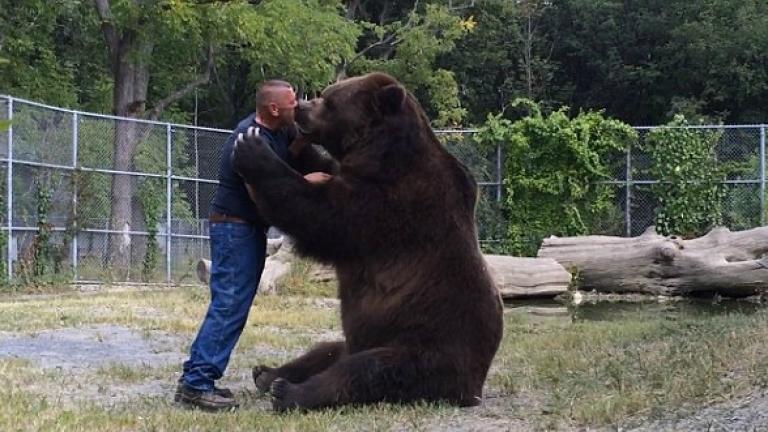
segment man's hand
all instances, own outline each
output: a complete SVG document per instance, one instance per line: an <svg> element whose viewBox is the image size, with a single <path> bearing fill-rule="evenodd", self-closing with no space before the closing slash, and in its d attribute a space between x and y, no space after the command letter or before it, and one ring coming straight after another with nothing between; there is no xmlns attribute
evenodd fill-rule
<svg viewBox="0 0 768 432"><path fill-rule="evenodd" d="M312 184L321 184L326 182L330 180L332 176L326 173L322 172L312 172L304 175L305 180Z"/></svg>
<svg viewBox="0 0 768 432"><path fill-rule="evenodd" d="M289 146L289 150L293 157L297 157L304 149L308 145L310 145L308 140L305 136L301 135L297 135L297 137L293 140Z"/></svg>

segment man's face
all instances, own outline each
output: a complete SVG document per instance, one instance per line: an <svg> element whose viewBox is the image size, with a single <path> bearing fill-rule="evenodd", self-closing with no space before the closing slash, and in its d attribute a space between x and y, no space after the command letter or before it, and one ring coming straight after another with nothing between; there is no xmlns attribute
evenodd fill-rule
<svg viewBox="0 0 768 432"><path fill-rule="evenodd" d="M277 120L281 127L292 125L294 121L294 114L297 103L296 95L293 89L289 88L280 88L276 95L274 101L270 103L269 107L271 115Z"/></svg>

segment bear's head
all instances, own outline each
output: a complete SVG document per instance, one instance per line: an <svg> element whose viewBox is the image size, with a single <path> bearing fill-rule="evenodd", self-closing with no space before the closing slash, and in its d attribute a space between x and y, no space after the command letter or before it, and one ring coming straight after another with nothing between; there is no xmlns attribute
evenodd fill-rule
<svg viewBox="0 0 768 432"><path fill-rule="evenodd" d="M296 114L296 124L300 132L311 141L324 147L331 155L340 160L362 142L366 142L380 130L392 132L406 128L418 129L418 125L411 124L423 120L423 112L415 101L398 81L386 74L378 72L343 80L327 87L318 98L300 102Z"/></svg>

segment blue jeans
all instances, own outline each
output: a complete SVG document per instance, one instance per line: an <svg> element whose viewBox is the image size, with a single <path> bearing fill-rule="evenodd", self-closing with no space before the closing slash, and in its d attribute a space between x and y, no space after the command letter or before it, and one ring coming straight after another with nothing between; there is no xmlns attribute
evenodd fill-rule
<svg viewBox="0 0 768 432"><path fill-rule="evenodd" d="M211 299L206 316L190 349L190 357L183 365L182 382L195 389L203 391L214 390L214 381L221 378L228 364L232 352L245 326L250 308L253 302L264 266L266 251L266 236L264 230L257 226L238 223L211 223L210 228L211 266L210 285Z"/></svg>

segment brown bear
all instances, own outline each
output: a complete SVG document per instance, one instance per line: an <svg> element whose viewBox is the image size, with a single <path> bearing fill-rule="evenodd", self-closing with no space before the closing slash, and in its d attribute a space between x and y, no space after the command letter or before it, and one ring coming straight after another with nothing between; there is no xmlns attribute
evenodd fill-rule
<svg viewBox="0 0 768 432"><path fill-rule="evenodd" d="M399 82L384 73L374 73L337 82L323 90L321 97L300 104L295 115L298 129L308 140L321 146L338 162L330 182L312 185L275 155L253 129L238 140L234 153L234 167L246 181L259 211L266 220L294 238L299 253L336 266L344 341L318 345L297 359L277 368L258 366L252 371L258 389L272 392L274 409L313 408L381 402L443 401L461 406L479 405L487 373L502 336L502 303L478 246L474 215L478 187L468 170L439 143L420 104Z"/></svg>

